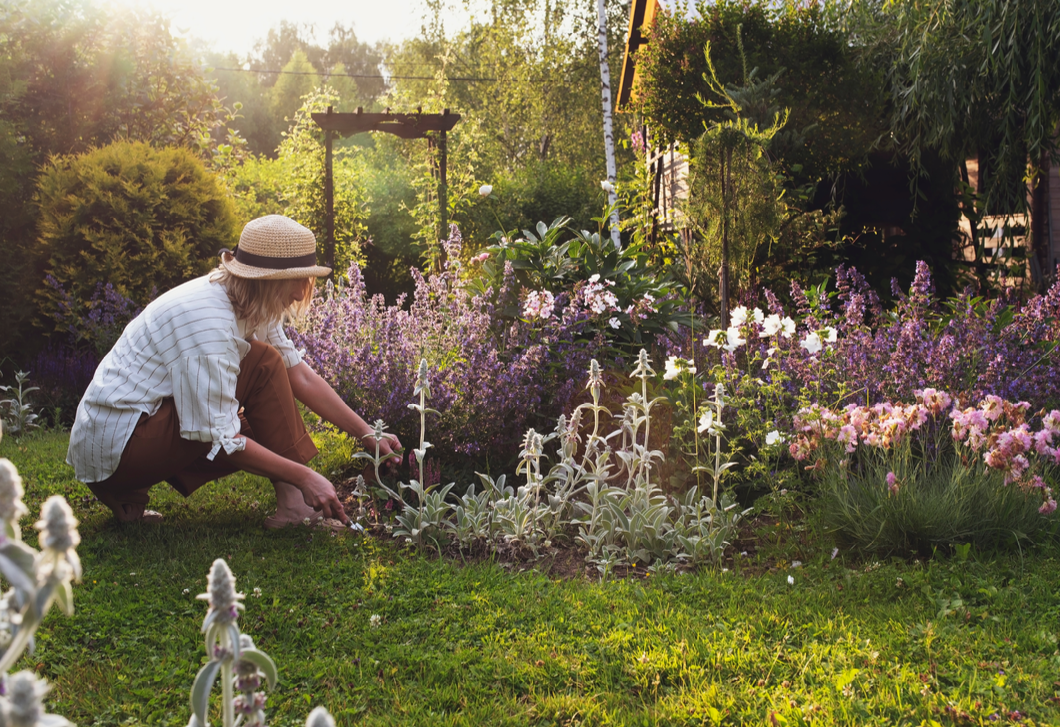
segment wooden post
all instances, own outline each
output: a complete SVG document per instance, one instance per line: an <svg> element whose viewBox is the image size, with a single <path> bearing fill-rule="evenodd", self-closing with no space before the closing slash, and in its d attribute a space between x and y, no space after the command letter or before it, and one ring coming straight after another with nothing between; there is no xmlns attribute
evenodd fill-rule
<svg viewBox="0 0 1060 727"><path fill-rule="evenodd" d="M438 191L439 213L439 240L447 240L449 236L448 227L447 168L447 131L443 128L439 133L438 142L439 164L439 182ZM447 107L443 112L444 117L450 113Z"/></svg>

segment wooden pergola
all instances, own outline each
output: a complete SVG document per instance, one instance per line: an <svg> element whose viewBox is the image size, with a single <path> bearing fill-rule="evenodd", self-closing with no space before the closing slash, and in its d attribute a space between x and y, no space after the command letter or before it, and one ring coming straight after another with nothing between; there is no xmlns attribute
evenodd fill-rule
<svg viewBox="0 0 1060 727"><path fill-rule="evenodd" d="M383 113L364 113L361 107L354 113L336 113L330 105L325 113L313 113L312 118L325 133L326 170L325 181L325 195L327 230L327 238L325 242L325 264L333 268L335 260L333 156L333 141L335 136L347 137L359 133L380 131L393 134L404 139L425 138L437 145L439 156L438 168L439 172L438 196L439 204L439 239L445 239L448 233L447 198L447 134L462 117L446 109L440 114L425 114L421 112L409 114L393 114L388 109Z"/></svg>

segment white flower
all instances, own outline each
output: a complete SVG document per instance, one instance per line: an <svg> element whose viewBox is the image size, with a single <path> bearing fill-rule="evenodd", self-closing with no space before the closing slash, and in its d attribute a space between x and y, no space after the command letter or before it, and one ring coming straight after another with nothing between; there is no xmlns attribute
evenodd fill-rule
<svg viewBox="0 0 1060 727"><path fill-rule="evenodd" d="M381 617L377 614L372 614L370 617L370 628L378 628L381 624Z"/></svg>
<svg viewBox="0 0 1060 727"><path fill-rule="evenodd" d="M823 343L820 336L815 332L810 332L805 338L800 345L812 355L816 354L821 351L823 347Z"/></svg>
<svg viewBox="0 0 1060 727"><path fill-rule="evenodd" d="M255 587L253 590L252 595L256 598L260 598L262 595L262 589L259 587Z"/></svg>
<svg viewBox="0 0 1060 727"><path fill-rule="evenodd" d="M492 185L484 184L479 188L478 192L482 197L486 197L491 194L493 189Z"/></svg>
<svg viewBox="0 0 1060 727"><path fill-rule="evenodd" d="M781 321L781 334L786 338L791 338L796 329L795 322L789 317L784 317Z"/></svg>
<svg viewBox="0 0 1060 727"><path fill-rule="evenodd" d="M734 327L731 327L726 330L726 342L722 347L731 352L746 342L746 340L741 336L738 328Z"/></svg>
<svg viewBox="0 0 1060 727"><path fill-rule="evenodd" d="M667 360L665 366L665 370L663 378L666 380L671 380L677 378L681 373L686 371L694 375L697 370L695 366L691 366L687 360L674 356L670 356Z"/></svg>
<svg viewBox="0 0 1060 727"><path fill-rule="evenodd" d="M794 585L795 581L794 577L790 575L787 576L787 581L789 585Z"/></svg>
<svg viewBox="0 0 1060 727"><path fill-rule="evenodd" d="M802 563L798 560L793 560L791 563L791 568L793 569L801 567Z"/></svg>
<svg viewBox="0 0 1060 727"><path fill-rule="evenodd" d="M834 560L837 556L839 552L839 548L835 547L832 552L831 555L831 559Z"/></svg>
<svg viewBox="0 0 1060 727"><path fill-rule="evenodd" d="M746 323L748 314L748 309L743 305L735 307L731 312L731 317L730 321L732 326L737 327L742 326Z"/></svg>
<svg viewBox="0 0 1060 727"><path fill-rule="evenodd" d="M549 290L542 290L540 291L532 291L528 294L524 303L523 313L525 317L531 320L535 318L547 319L552 316L554 309L554 296Z"/></svg>
<svg viewBox="0 0 1060 727"><path fill-rule="evenodd" d="M615 317L611 317L608 322L609 326L613 328L613 329L617 329L621 327L621 322Z"/></svg>
<svg viewBox="0 0 1060 727"><path fill-rule="evenodd" d="M751 320L755 323L762 324L764 320L764 313L760 308L756 307L751 311Z"/></svg>
<svg viewBox="0 0 1060 727"><path fill-rule="evenodd" d="M606 180L601 180L600 185L602 190L608 193L612 193L615 191L615 187L610 181Z"/></svg>
<svg viewBox="0 0 1060 727"><path fill-rule="evenodd" d="M698 433L707 433L713 435L718 435L724 428L720 421L715 420L715 414L713 410L707 409L700 417L698 425Z"/></svg>
<svg viewBox="0 0 1060 727"><path fill-rule="evenodd" d="M783 437L778 430L773 430L766 435L765 442L767 446L771 446L783 441Z"/></svg>
<svg viewBox="0 0 1060 727"><path fill-rule="evenodd" d="M712 329L704 340L704 344L713 347L721 347L726 340L726 331L719 329Z"/></svg>
<svg viewBox="0 0 1060 727"><path fill-rule="evenodd" d="M764 318L762 325L764 329L760 332L759 336L764 338L773 336L780 332L782 328L781 320L778 314L772 314Z"/></svg>
<svg viewBox="0 0 1060 727"><path fill-rule="evenodd" d="M822 338L825 342L830 343L835 343L837 339L837 330L833 327L827 327L822 330L823 335Z"/></svg>

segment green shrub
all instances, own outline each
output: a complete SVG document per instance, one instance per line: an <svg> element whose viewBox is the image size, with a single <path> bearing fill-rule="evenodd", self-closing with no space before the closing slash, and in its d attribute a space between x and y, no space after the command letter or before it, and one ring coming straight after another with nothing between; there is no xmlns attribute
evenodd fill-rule
<svg viewBox="0 0 1060 727"><path fill-rule="evenodd" d="M142 143L118 142L81 155L54 157L43 170L38 183L36 199L40 212L37 265L39 272L51 274L77 302L91 298L99 283L110 283L118 293L142 305L157 293L210 270L220 249L234 247L239 230L233 204L220 183L191 151L176 148L156 149ZM44 284L44 275L25 284L35 286L41 313L47 316L55 312L59 302L55 289Z"/></svg>
<svg viewBox="0 0 1060 727"><path fill-rule="evenodd" d="M488 181L494 189L487 199L476 198L454 218L468 243L467 252L472 254L488 245L491 235L502 228L506 231L533 229L540 220L549 221L564 217L571 217L571 227L575 229L597 229L593 218L598 217L607 197L596 180L585 170L558 163L536 161Z"/></svg>

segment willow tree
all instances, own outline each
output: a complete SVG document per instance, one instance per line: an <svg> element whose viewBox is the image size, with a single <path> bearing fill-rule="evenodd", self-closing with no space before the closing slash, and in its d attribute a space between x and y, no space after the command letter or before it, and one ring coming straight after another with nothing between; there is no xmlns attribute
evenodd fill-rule
<svg viewBox="0 0 1060 727"><path fill-rule="evenodd" d="M914 169L921 170L924 152L934 150L958 167L967 158L979 155L990 171L982 181L979 209L988 214L1031 211L1035 243L1041 253L1045 204L1042 181L1050 160L1057 161L1057 129L1060 113L1060 4L1055 0L925 0L921 2L874 0L852 5L855 35L863 45L866 65L886 69L886 82L892 108L888 138L913 161ZM1029 205L1025 189L1028 184L1035 190Z"/></svg>
<svg viewBox="0 0 1060 727"><path fill-rule="evenodd" d="M720 120L706 123L705 130L693 145L689 181L690 195L683 211L699 242L685 251L686 256L694 256L693 266L701 270L718 266L718 295L722 328L728 326L733 267L740 274L747 273L759 245L775 239L783 219L782 189L767 152L770 142L787 123L788 112L771 108L768 103L774 96L778 73L760 81L745 71L744 85L725 87L720 83L711 60L709 41L704 51L708 70L704 76L713 98L700 97L701 103L708 109L722 110ZM767 107L773 115L768 127L749 111Z"/></svg>

